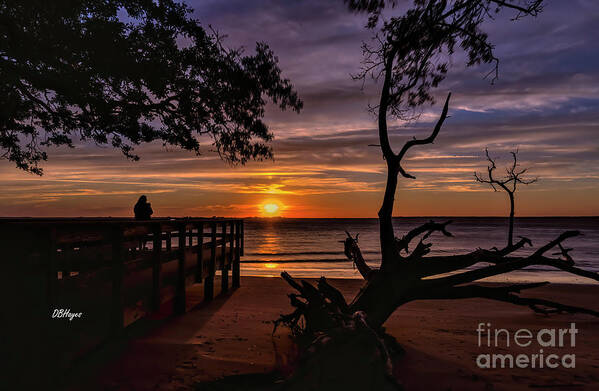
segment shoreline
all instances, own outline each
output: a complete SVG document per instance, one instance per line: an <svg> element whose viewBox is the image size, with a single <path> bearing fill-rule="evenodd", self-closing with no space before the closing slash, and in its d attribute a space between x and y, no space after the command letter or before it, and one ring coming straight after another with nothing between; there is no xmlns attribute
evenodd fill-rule
<svg viewBox="0 0 599 391"><path fill-rule="evenodd" d="M484 279L479 281L489 284L524 283L548 282L553 285L593 286L597 284L591 279L580 276L575 276L566 272L555 270L519 270L510 272L510 274L496 276ZM324 272L325 278L327 270L313 270L309 274L304 270L285 270L285 267L274 270L265 268L261 274L252 274L243 268L245 263L241 262L241 268L242 277L267 278L280 278L281 271L286 271L296 278L307 279L318 279ZM342 280L347 280L364 281L356 270L354 276L345 276L337 275L326 279L333 281L337 279ZM258 264L281 264L286 265L294 263L292 262L262 262Z"/></svg>
<svg viewBox="0 0 599 391"><path fill-rule="evenodd" d="M591 390L599 381L599 319L586 315L555 314L548 316L536 314L527 308L483 299L413 301L397 309L385 325L388 333L395 337L408 353L399 362L399 377L408 390L482 390L525 390L561 385L560 390ZM121 349L118 357L97 368L91 376L83 379L69 390L132 389L193 389L194 384L231 375L268 372L276 368L285 368L287 355L293 346L286 329L281 327L272 336L272 321L280 315L291 311L287 296L293 290L280 278L270 278L243 276L240 288L156 327L143 334L131 337ZM477 327L479 323L491 323L491 327L504 328L512 333L524 327L531 330L568 328L573 321L578 330L575 348L545 348L545 353L576 353L576 368L536 369L507 368L483 369L476 367L476 356L483 353L537 354L538 346L517 349L503 345L492 349L477 346ZM599 285L552 284L530 290L525 294L598 310ZM329 282L350 299L362 285L360 280L329 278Z"/></svg>

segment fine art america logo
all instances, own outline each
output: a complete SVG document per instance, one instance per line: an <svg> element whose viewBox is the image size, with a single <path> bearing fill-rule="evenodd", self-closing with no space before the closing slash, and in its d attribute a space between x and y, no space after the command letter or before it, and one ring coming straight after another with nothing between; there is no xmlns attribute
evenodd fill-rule
<svg viewBox="0 0 599 391"><path fill-rule="evenodd" d="M533 349L533 354L524 353L512 354L482 353L477 356L476 363L479 368L556 368L560 366L567 368L575 368L575 355L571 351L576 345L576 336L578 332L575 323L571 323L569 328L557 329L542 329L535 332L528 329L520 329L512 333L506 329L491 328L491 323L479 323L477 329L479 348L504 349L524 348ZM563 349L563 354L548 353L544 349Z"/></svg>
<svg viewBox="0 0 599 391"><path fill-rule="evenodd" d="M54 309L52 313L52 318L68 318L69 321L71 321L75 318L82 318L82 312L71 312L70 309Z"/></svg>

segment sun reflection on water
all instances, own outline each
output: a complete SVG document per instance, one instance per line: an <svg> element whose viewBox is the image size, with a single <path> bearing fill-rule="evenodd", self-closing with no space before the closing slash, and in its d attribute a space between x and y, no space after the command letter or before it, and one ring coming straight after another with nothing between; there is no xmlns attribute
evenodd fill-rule
<svg viewBox="0 0 599 391"><path fill-rule="evenodd" d="M276 254L281 251L279 243L280 238L278 234L273 229L272 225L269 225L264 231L260 240L258 244L257 253L264 254Z"/></svg>

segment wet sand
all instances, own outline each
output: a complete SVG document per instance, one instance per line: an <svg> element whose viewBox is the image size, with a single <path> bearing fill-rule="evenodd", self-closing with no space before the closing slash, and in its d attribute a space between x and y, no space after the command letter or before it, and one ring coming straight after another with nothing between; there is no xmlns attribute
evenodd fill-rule
<svg viewBox="0 0 599 391"><path fill-rule="evenodd" d="M553 314L549 316L536 314L527 308L483 299L415 301L398 309L385 325L389 333L395 336L407 352L399 364L399 376L407 390L527 390L544 389L573 390L599 390L599 319L588 315ZM272 335L272 320L291 310L286 294L292 290L281 278L243 277L241 288L194 309L182 316L166 321L162 319L144 320L130 328L125 343L103 349L73 372L69 389L102 390L173 390L192 389L197 382L213 380L228 375L265 372L285 367L286 357L292 346L284 327ZM599 310L599 285L577 285L555 284L528 291L527 295L557 300L561 302ZM478 367L476 361L479 354L523 354L531 358L533 354L539 354L541 348L544 355L556 354L560 365L556 368L500 368L483 369ZM573 348L568 334L564 334L564 347L540 347L535 337L528 348L517 347L513 339L516 330L526 328L535 334L542 329L569 329L573 321L578 331ZM506 346L505 333L501 333L495 348L493 336L489 346L484 333L479 347L477 329L479 323L491 323L491 329L507 329L511 336L510 347ZM330 282L351 299L363 283L359 280L331 279ZM560 359L567 354L575 354L575 368L563 368Z"/></svg>

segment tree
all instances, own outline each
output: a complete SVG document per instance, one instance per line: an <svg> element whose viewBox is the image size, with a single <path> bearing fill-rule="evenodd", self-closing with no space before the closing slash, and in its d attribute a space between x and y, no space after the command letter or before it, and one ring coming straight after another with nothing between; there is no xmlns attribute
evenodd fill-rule
<svg viewBox="0 0 599 391"><path fill-rule="evenodd" d="M435 233L451 236L448 226L450 221L440 223L432 221L413 229L400 238L394 236L392 212L399 175L407 179L415 178L402 166L402 159L414 147L432 144L437 137L448 115L450 95L446 98L440 117L428 137L410 139L397 153L393 150L388 134L388 116L405 117L411 110L434 100L431 90L443 80L448 69L449 57L459 46L467 53L468 65L495 62L495 79L498 63L486 35L481 29L482 20L503 9L517 10L515 18L536 14L541 10L542 1L414 0L410 8L400 16L392 17L383 23L381 31L376 37L377 47L364 46L365 68L358 78L370 75L383 81L377 111L380 146L387 168L387 181L379 218L381 261L380 268L373 268L363 259L357 239L348 234L345 243L345 255L356 264L366 283L350 303L346 302L342 294L322 277L316 286L306 281L298 282L285 272L281 275L297 292L289 296L295 311L282 317L275 323L288 325L300 341L308 341L299 369L288 381L288 389L305 389L318 380L320 389L365 389L371 383L370 389L397 389L397 384L393 380L393 356L401 351L393 338L384 332L384 323L399 306L415 300L432 299L485 298L526 306L537 312L548 313L560 311L585 313L599 317L599 312L539 298L522 297L518 295L522 290L538 287L547 283L521 284L494 287L476 284L478 280L535 265L544 265L599 281L599 274L577 268L562 243L569 238L579 235L579 231L567 231L527 256L513 256L513 252L533 242L526 238L500 249L477 249L469 253L447 256L429 256L431 243L426 241ZM363 1L349 1L350 9L370 13L368 27L376 27L386 1L377 0ZM559 247L558 258L546 255L555 247ZM491 263L471 270L462 270L480 263ZM390 1L392 7L398 2Z"/></svg>
<svg viewBox="0 0 599 391"><path fill-rule="evenodd" d="M493 172L496 168L495 160L490 157L487 149L484 150L489 164L487 168L487 177L484 177L483 174L475 172L474 177L477 182L489 184L496 193L497 189L497 186L504 190L508 195L510 203L510 208L508 234L508 246L513 246L513 234L515 203L515 194L518 184L528 185L536 182L539 178L527 179L523 178L523 176L528 170L528 168L518 170L518 164L517 160L518 150L510 152L513 159L512 165L506 169L506 176L500 179L498 179L493 176Z"/></svg>
<svg viewBox="0 0 599 391"><path fill-rule="evenodd" d="M22 170L41 175L40 163L47 159L46 147L64 145L72 147L75 139L119 148L127 158L138 160L132 147L155 140L200 154L199 136L209 136L215 149L225 161L244 164L248 159L271 158L272 150L268 143L273 136L262 119L267 101L272 101L282 109L289 108L299 112L303 105L289 80L282 78L277 59L265 43L257 43L254 55L245 55L242 50L225 48L218 33L204 28L190 16L191 9L176 1L119 0L29 1L0 2L0 154Z"/></svg>

